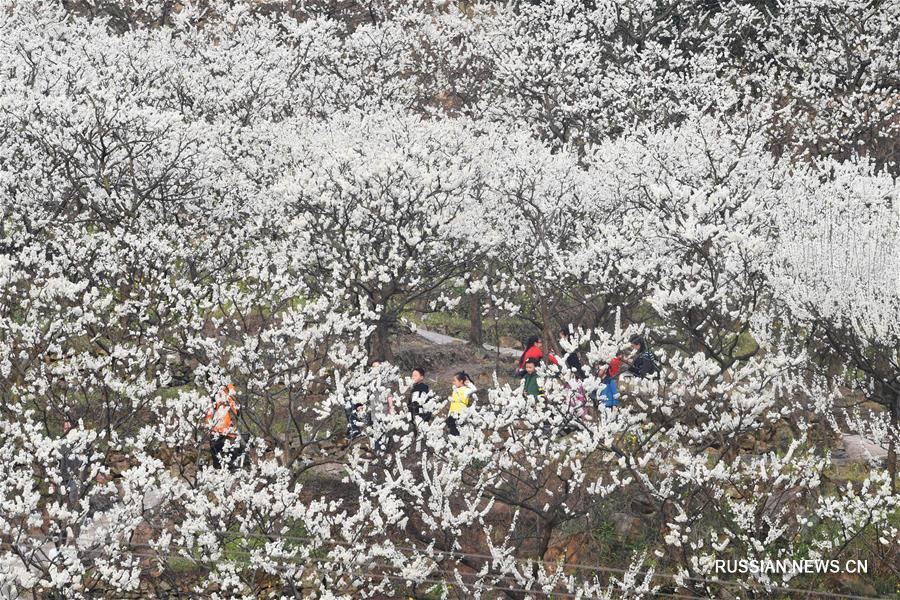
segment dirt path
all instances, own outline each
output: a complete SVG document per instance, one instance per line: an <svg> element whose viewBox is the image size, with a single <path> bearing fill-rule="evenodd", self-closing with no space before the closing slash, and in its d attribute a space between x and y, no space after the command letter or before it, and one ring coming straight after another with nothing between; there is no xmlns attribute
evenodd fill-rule
<svg viewBox="0 0 900 600"><path fill-rule="evenodd" d="M421 337L435 344L441 345L455 343L466 343L466 341L439 333L420 328L416 328L415 333ZM513 348L492 346L494 345L486 344L482 346L486 351L493 353L499 353L503 355L518 357L522 351Z"/></svg>
<svg viewBox="0 0 900 600"><path fill-rule="evenodd" d="M844 450L836 460L840 460L848 462L853 462L861 460L878 459L882 459L886 458L888 453L886 449L869 439L857 434L843 434Z"/></svg>

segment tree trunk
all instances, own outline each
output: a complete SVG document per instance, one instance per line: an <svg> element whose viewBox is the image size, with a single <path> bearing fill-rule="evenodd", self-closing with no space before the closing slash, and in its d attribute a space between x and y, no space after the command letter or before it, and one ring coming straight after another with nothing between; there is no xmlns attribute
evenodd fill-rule
<svg viewBox="0 0 900 600"><path fill-rule="evenodd" d="M897 495L897 461L896 434L900 429L900 395L895 394L891 407L891 427L889 433L889 443L887 459L887 469L890 477L891 493Z"/></svg>
<svg viewBox="0 0 900 600"><path fill-rule="evenodd" d="M484 343L483 327L481 309L481 295L477 293L470 296L470 319L469 342L475 346L482 347Z"/></svg>
<svg viewBox="0 0 900 600"><path fill-rule="evenodd" d="M392 361L394 357L392 351L389 338L390 330L390 322L385 316L377 323L375 329L370 336L369 343L369 360Z"/></svg>
<svg viewBox="0 0 900 600"><path fill-rule="evenodd" d="M562 350L559 346L557 336L553 334L551 324L551 314L545 299L542 294L539 298L539 305L543 326L541 338L548 353L550 351L559 352Z"/></svg>

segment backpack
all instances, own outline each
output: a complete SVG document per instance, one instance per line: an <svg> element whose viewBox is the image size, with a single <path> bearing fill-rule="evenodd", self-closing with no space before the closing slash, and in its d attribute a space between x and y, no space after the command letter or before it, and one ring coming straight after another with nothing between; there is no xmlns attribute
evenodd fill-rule
<svg viewBox="0 0 900 600"><path fill-rule="evenodd" d="M639 356L640 365L638 369L638 375L641 377L645 377L655 375L659 373L659 369L655 355L650 351L646 351Z"/></svg>
<svg viewBox="0 0 900 600"><path fill-rule="evenodd" d="M639 377L648 377L659 373L659 368L656 363L656 356L648 350L646 350L639 355L634 361L632 368L634 369L633 373Z"/></svg>

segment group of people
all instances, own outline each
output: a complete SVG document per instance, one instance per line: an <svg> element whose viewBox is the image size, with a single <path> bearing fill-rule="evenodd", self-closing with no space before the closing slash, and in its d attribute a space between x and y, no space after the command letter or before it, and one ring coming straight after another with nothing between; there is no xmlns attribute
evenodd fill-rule
<svg viewBox="0 0 900 600"><path fill-rule="evenodd" d="M588 396L593 402L594 409L598 410L601 403L609 409L619 405L618 379L624 375L637 378L651 377L658 372L656 359L643 337L636 335L630 338L630 351L623 351L609 361L594 365L594 372L602 384L588 391L584 384L588 372L584 367L577 351L567 353L564 360L549 352L545 354L542 341L539 337L530 337L518 362L518 373L522 380L521 391L524 396L537 401L545 396L543 383L547 377L538 370L544 359L561 369L566 368L573 374L574 383L563 383L570 391L569 414L578 418L585 417ZM385 415L394 413L399 407L399 378L395 368L379 361L371 363L372 371L371 387L366 391L362 401L350 402L344 407L347 421L347 440L351 441L362 435L366 427L371 433L373 448L383 451L389 447L389 430L385 425ZM472 406L477 398L477 388L468 373L460 371L453 376L445 429L449 436L459 436L460 415L468 407ZM411 371L412 386L406 400L409 416L412 420L414 429L418 418L427 423L435 416L427 407L434 396L425 380L426 368L418 367ZM560 345L569 345L569 329L565 327L560 330Z"/></svg>
<svg viewBox="0 0 900 600"><path fill-rule="evenodd" d="M634 335L629 340L631 352L621 352L609 361L597 363L593 367L593 372L599 378L601 385L587 394L583 383L587 374L576 350L566 354L564 367L571 372L577 384L572 394L572 404L577 407L579 416L583 415L587 395L592 399L595 410L599 408L601 401L606 408L614 408L619 404L618 381L620 376L625 375L641 379L651 377L658 373L657 360L642 336ZM528 339L525 349L519 359L519 375L523 380L522 389L524 395L538 398L544 395L537 369L545 357L542 340L535 336ZM563 327L560 331L560 345L568 345L570 337L569 327ZM547 353L546 358L548 362L561 368L560 359L551 353Z"/></svg>
<svg viewBox="0 0 900 600"><path fill-rule="evenodd" d="M542 340L538 337L529 338L518 362L518 373L522 380L520 391L525 397L538 401L543 398L547 374L538 370L544 360L573 375L562 384L570 391L569 413L579 418L585 416L588 397L592 400L595 411L601 404L608 409L619 405L618 380L623 375L638 378L653 377L658 371L657 361L643 337L636 335L630 338L630 351L622 352L610 360L593 365L593 372L602 384L586 390L585 381L589 373L575 350L567 353L564 360L550 352L545 353ZM373 449L383 451L390 447L390 431L387 416L395 413L400 407L399 374L394 366L380 361L373 361L370 366L371 380L359 396L348 401L344 408L347 423L346 438L348 443L365 434L369 435ZM245 450L238 436L236 422L240 412L234 385L228 384L220 389L206 418L210 431L210 445L214 467L220 468L224 465L233 470L237 467ZM448 435L458 437L461 413L477 401L477 389L471 377L463 370L453 375L445 428ZM426 381L426 368L419 366L410 372L411 387L404 401L415 432L418 422L431 422L435 416L432 411L434 395ZM560 329L560 346L569 346L570 334L568 326Z"/></svg>
<svg viewBox="0 0 900 600"><path fill-rule="evenodd" d="M374 360L371 364L372 382L366 391L365 401L349 401L344 407L347 424L347 441L352 441L365 433L364 428L368 429L371 434L373 447L382 451L389 447L389 429L385 426L386 415L393 414L399 409L398 400L400 396L396 370L391 365ZM418 421L431 422L434 416L429 407L433 394L425 379L426 369L420 366L412 369L410 377L412 385L405 401L414 430ZM459 435L458 420L463 409L473 404L477 397L475 384L466 372L458 371L452 378L453 390L450 397L449 408L445 423L449 435Z"/></svg>

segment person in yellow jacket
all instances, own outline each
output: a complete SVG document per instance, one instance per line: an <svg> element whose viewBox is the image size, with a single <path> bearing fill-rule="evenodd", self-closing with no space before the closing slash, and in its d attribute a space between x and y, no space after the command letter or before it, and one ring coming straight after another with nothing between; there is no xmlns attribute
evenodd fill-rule
<svg viewBox="0 0 900 600"><path fill-rule="evenodd" d="M474 401L475 397L476 387L468 375L463 370L455 374L453 381L453 385L454 389L450 399L449 413L446 422L448 434L455 436L459 435L458 422L458 418L464 407L468 407Z"/></svg>
<svg viewBox="0 0 900 600"><path fill-rule="evenodd" d="M210 428L210 445L214 467L218 469L221 465L220 457L224 451L226 443L231 442L232 445L238 446L236 425L235 421L239 413L239 407L236 401L236 390L234 384L227 384L221 388L217 394L211 410L207 413L206 420ZM240 448L236 447L229 452L228 467L233 470L235 461L240 456Z"/></svg>

